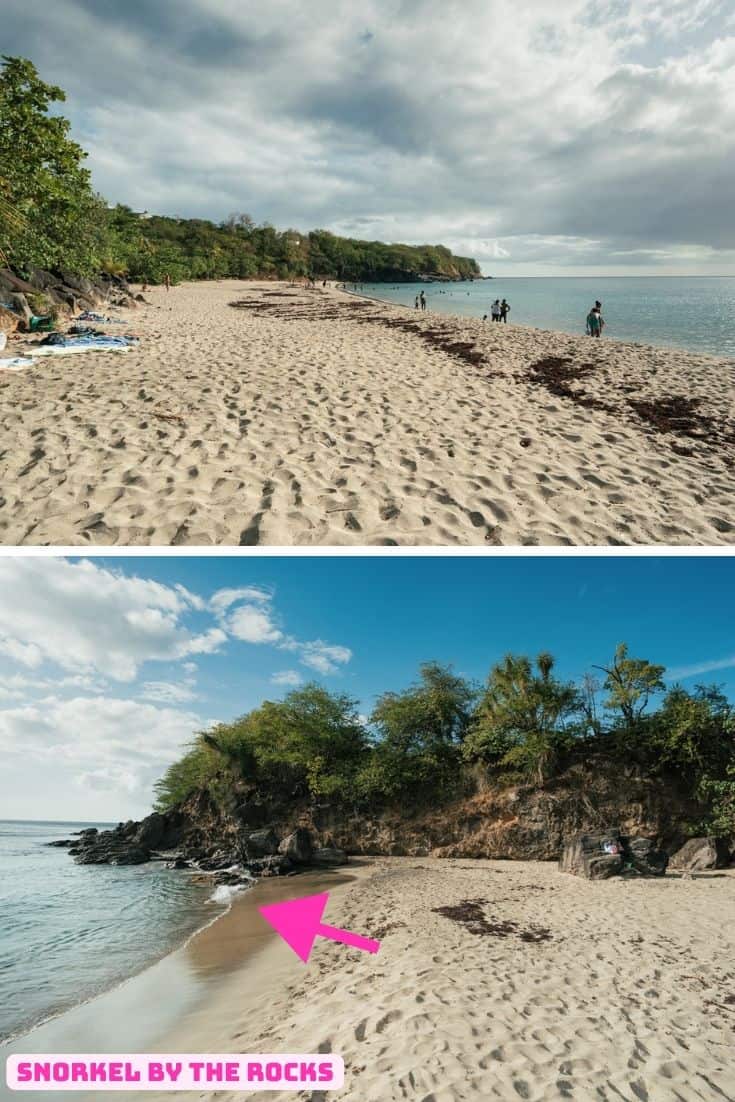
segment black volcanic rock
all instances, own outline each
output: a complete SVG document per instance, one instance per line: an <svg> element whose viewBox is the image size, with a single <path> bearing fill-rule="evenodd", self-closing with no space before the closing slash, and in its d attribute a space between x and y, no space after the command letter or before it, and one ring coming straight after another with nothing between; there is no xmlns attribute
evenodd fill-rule
<svg viewBox="0 0 735 1102"><path fill-rule="evenodd" d="M624 837L616 827L604 831L593 833L580 833L572 837L565 843L559 863L560 871L583 877L592 880L605 879L618 875L638 875L650 877L659 877L665 874L669 857L648 838Z"/></svg>
<svg viewBox="0 0 735 1102"><path fill-rule="evenodd" d="M282 855L266 857L248 862L248 870L253 876L265 878L269 877L286 875L294 870L294 864L288 856Z"/></svg>
<svg viewBox="0 0 735 1102"><path fill-rule="evenodd" d="M315 866L320 867L337 867L348 863L348 858L345 851L332 846L327 846L314 849L311 856L310 863Z"/></svg>
<svg viewBox="0 0 735 1102"><path fill-rule="evenodd" d="M312 836L307 829L300 827L289 835L280 843L279 852L287 857L296 864L306 865L310 863L313 850Z"/></svg>
<svg viewBox="0 0 735 1102"><path fill-rule="evenodd" d="M247 838L245 846L248 857L259 858L278 854L280 842L278 835L270 828L253 832Z"/></svg>
<svg viewBox="0 0 735 1102"><path fill-rule="evenodd" d="M652 840L645 838L623 838L625 862L642 876L664 876L669 862L669 856L663 851L657 848Z"/></svg>

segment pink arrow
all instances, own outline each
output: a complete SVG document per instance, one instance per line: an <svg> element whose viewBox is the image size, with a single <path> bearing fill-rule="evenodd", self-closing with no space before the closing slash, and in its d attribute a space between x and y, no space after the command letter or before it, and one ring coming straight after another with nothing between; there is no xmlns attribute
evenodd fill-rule
<svg viewBox="0 0 735 1102"><path fill-rule="evenodd" d="M266 920L304 962L308 962L316 937L321 936L370 953L377 953L380 948L380 942L322 923L321 919L329 899L329 892L287 901L257 908Z"/></svg>

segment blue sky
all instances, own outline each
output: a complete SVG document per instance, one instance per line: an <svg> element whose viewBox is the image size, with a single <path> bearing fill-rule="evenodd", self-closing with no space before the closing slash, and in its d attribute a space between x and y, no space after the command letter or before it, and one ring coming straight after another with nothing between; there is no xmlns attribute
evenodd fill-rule
<svg viewBox="0 0 735 1102"><path fill-rule="evenodd" d="M367 0L355 3L291 0L57 0L2 0L3 53L31 57L44 78L68 91L64 109L88 155L95 185L107 198L156 213L222 219L241 211L284 228L323 228L363 239L443 243L464 255L473 255L493 275L614 274L735 274L735 226L732 181L735 164L735 16L731 0L556 0Z"/></svg>
<svg viewBox="0 0 735 1102"><path fill-rule="evenodd" d="M175 557L73 559L5 558L0 561L0 806L8 817L107 819L143 814L149 808L151 785L198 727L235 716L312 678L354 697L367 714L378 693L409 685L420 662L436 658L472 679L483 680L491 664L510 651L555 653L561 676L574 678L609 658L617 643L626 640L632 652L663 664L689 687L700 681L723 684L735 698L735 565L723 557L293 557Z"/></svg>

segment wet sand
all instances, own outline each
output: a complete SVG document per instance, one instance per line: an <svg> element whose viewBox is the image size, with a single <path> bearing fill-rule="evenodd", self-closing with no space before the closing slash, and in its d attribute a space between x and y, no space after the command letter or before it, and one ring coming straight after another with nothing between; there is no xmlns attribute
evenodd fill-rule
<svg viewBox="0 0 735 1102"><path fill-rule="evenodd" d="M19 373L0 372L0 542L9 545L99 546L108 545L270 546L732 544L735 536L735 363L695 354L412 311L322 288L230 281L147 291L152 305L124 313L128 324L109 331L137 331L142 345L123 355L90 354L43 362Z"/></svg>
<svg viewBox="0 0 735 1102"><path fill-rule="evenodd" d="M190 939L187 944L119 986L63 1014L6 1045L0 1045L0 1060L14 1053L117 1053L186 1051L201 1052L215 1051L216 1044L227 1032L232 1001L241 1002L242 990L263 989L276 980L278 970L270 967L268 951L278 939L258 913L257 906L288 898L327 890L336 895L361 869L357 866L343 872L305 874L295 877L259 881L256 887L236 896L230 909ZM65 1091L63 1097L73 1102L94 1097L92 1093ZM0 1100L16 1099L22 1096L9 1090L0 1082ZM28 1100L49 1099L49 1092L22 1092ZM124 1091L113 1096L123 1102L129 1097ZM151 1099L155 1096L147 1092L134 1097Z"/></svg>

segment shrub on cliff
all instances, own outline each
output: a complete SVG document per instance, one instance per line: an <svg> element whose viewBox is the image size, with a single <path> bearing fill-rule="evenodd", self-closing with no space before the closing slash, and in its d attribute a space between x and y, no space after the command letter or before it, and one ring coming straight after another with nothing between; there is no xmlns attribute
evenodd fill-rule
<svg viewBox="0 0 735 1102"><path fill-rule="evenodd" d="M368 748L367 733L357 714L355 702L343 694L331 694L316 683L287 693L283 701L267 702L230 724L218 724L209 731L200 733L186 755L170 767L156 787L158 810L166 810L199 789L218 790L242 783L255 787L265 796L283 798L348 796L352 793L356 774L365 759Z"/></svg>

